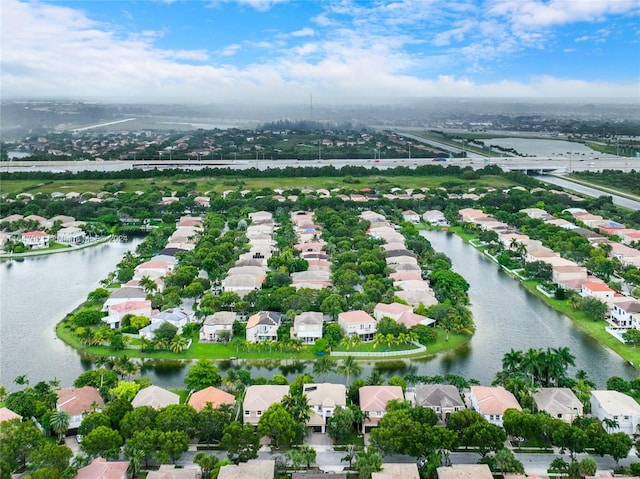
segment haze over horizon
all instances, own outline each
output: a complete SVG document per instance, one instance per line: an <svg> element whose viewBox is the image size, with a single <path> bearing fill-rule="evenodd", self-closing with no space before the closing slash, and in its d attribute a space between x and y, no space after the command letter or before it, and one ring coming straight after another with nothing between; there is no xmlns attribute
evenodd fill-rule
<svg viewBox="0 0 640 479"><path fill-rule="evenodd" d="M640 102L640 0L457 0L446 2L435 0L224 0L202 1L160 0L133 1L41 0L2 0L1 9L1 43L0 76L2 99L37 98L170 103L242 102L269 103L309 103L311 94L315 103L382 104L414 98L446 98L597 99Z"/></svg>

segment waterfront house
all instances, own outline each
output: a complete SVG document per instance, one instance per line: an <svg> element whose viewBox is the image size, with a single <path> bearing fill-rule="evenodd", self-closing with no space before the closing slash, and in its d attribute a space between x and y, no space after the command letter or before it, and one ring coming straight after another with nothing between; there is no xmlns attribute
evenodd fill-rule
<svg viewBox="0 0 640 479"><path fill-rule="evenodd" d="M504 412L508 409L515 409L521 411L522 409L518 402L512 393L500 386L495 387L477 386L471 386L469 399L472 408L481 414L491 423L502 427L502 421Z"/></svg>
<svg viewBox="0 0 640 479"><path fill-rule="evenodd" d="M64 243L69 244L78 245L83 243L86 237L86 233L79 228L75 227L66 227L59 230L56 235L56 240L60 243Z"/></svg>
<svg viewBox="0 0 640 479"><path fill-rule="evenodd" d="M618 426L608 428L610 432L623 432L627 434L632 435L640 433L640 404L630 396L614 390L592 390L590 402L591 404L591 414L601 421L608 420L615 422Z"/></svg>
<svg viewBox="0 0 640 479"><path fill-rule="evenodd" d="M556 266L552 266L552 281L557 284L563 287L569 281L585 279L587 278L587 268L575 264L574 265Z"/></svg>
<svg viewBox="0 0 640 479"><path fill-rule="evenodd" d="M615 327L628 328L636 327L634 325L640 322L640 302L632 298L627 298L626 300L614 303L611 309L609 322Z"/></svg>
<svg viewBox="0 0 640 479"><path fill-rule="evenodd" d="M426 407L432 409L442 421L446 421L451 414L466 408L458 390L455 386L442 384L421 384L416 385L411 399L415 406ZM408 398L411 395L407 394Z"/></svg>
<svg viewBox="0 0 640 479"><path fill-rule="evenodd" d="M179 395L161 387L154 385L152 385L139 391L131 402L131 404L134 408L144 406L149 406L155 409L160 409L173 404L179 404L180 400Z"/></svg>
<svg viewBox="0 0 640 479"><path fill-rule="evenodd" d="M442 212L438 210L430 210L423 213L422 218L425 222L429 223L432 226L447 226L448 222Z"/></svg>
<svg viewBox="0 0 640 479"><path fill-rule="evenodd" d="M221 338L221 332L226 331L228 332L227 340L233 336L233 325L236 320L237 316L235 312L227 311L219 311L211 315L207 316L200 331L200 341L219 341Z"/></svg>
<svg viewBox="0 0 640 479"><path fill-rule="evenodd" d="M580 295L584 297L592 297L601 300L605 300L613 298L616 292L604 283L594 282L587 282L582 284L580 292Z"/></svg>
<svg viewBox="0 0 640 479"><path fill-rule="evenodd" d="M151 322L150 324L140 329L139 332L140 337L143 337L152 340L155 336L155 331L164 324L167 323L173 326L177 329L177 334L181 334L183 326L184 326L190 321L190 315L183 310L179 309L168 309L150 317Z"/></svg>
<svg viewBox="0 0 640 479"><path fill-rule="evenodd" d="M404 221L416 224L420 223L421 218L419 214L414 211L410 210L407 210L402 212L402 216Z"/></svg>
<svg viewBox="0 0 640 479"><path fill-rule="evenodd" d="M267 311L261 311L249 317L246 326L246 341L256 343L256 342L273 341L277 341L277 331L281 324L281 315L279 312Z"/></svg>
<svg viewBox="0 0 640 479"><path fill-rule="evenodd" d="M538 411L543 411L547 413L552 417L559 419L567 423L571 424L575 418L583 416L583 405L570 388L541 388L532 394L534 402Z"/></svg>
<svg viewBox="0 0 640 479"><path fill-rule="evenodd" d="M319 312L304 312L295 316L293 326L291 329L290 334L292 338L301 340L305 344L314 344L316 340L322 338L323 332L323 313Z"/></svg>
<svg viewBox="0 0 640 479"><path fill-rule="evenodd" d="M376 333L377 320L364 311L362 310L356 310L338 314L338 324L340 325L343 335L348 336L358 335L363 342L372 341Z"/></svg>
<svg viewBox="0 0 640 479"><path fill-rule="evenodd" d="M272 404L281 402L282 398L289 393L289 385L251 385L246 390L243 405L243 423L257 426L262 415Z"/></svg>
<svg viewBox="0 0 640 479"><path fill-rule="evenodd" d="M103 305L103 311L108 311L110 307L116 304L124 303L130 301L144 301L146 298L146 293L142 288L138 287L122 287L114 290L111 294L107 299Z"/></svg>
<svg viewBox="0 0 640 479"><path fill-rule="evenodd" d="M127 479L127 472L129 465L129 461L108 461L102 457L97 457L88 465L79 469L73 479Z"/></svg>
<svg viewBox="0 0 640 479"><path fill-rule="evenodd" d="M397 400L401 402L405 399L403 393L401 386L364 386L359 389L359 402L360 408L366 415L362 425L364 434L369 429L377 426L379 422L386 412L388 402L392 400Z"/></svg>
<svg viewBox="0 0 640 479"><path fill-rule="evenodd" d="M6 407L1 407L0 410L0 423L6 421L17 419L20 421L22 420L22 416L16 413L10 409Z"/></svg>
<svg viewBox="0 0 640 479"><path fill-rule="evenodd" d="M65 411L70 417L69 430L77 429L80 425L85 414L92 412L100 412L104 407L104 402L100 394L96 388L89 386L85 386L80 388L76 388L62 389L55 391L57 396L56 407L57 411Z"/></svg>
<svg viewBox="0 0 640 479"><path fill-rule="evenodd" d="M232 464L225 465L221 467L218 475L218 479L273 479L275 475L275 460L261 460L253 459L246 462L240 463L236 465Z"/></svg>
<svg viewBox="0 0 640 479"><path fill-rule="evenodd" d="M28 232L22 233L21 238L21 242L27 247L31 249L37 249L48 248L51 236L43 231L32 231Z"/></svg>
<svg viewBox="0 0 640 479"><path fill-rule="evenodd" d="M212 386L211 386L195 392L189 397L188 404L191 405L198 413L208 405L215 409L219 408L223 405L233 405L235 402L235 396Z"/></svg>
<svg viewBox="0 0 640 479"><path fill-rule="evenodd" d="M315 429L319 429L323 434L325 432L328 418L332 417L337 407L346 407L346 386L342 384L324 383L303 384L303 394L307 397L309 406L312 410L311 416L307 423L307 425Z"/></svg>
<svg viewBox="0 0 640 479"><path fill-rule="evenodd" d="M109 306L108 315L101 319L105 322L113 329L119 329L121 326L122 320L125 315L143 316L149 318L151 318L152 313L151 302L150 300L135 300L118 303Z"/></svg>

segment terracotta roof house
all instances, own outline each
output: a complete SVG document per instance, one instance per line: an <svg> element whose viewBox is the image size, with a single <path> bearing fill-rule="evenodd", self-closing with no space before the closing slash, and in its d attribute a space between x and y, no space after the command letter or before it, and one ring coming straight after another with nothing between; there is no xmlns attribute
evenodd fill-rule
<svg viewBox="0 0 640 479"><path fill-rule="evenodd" d="M583 404L576 396L570 388L541 388L532 395L536 408L540 411L544 411L553 417L560 419L567 423L571 424L576 417L583 416L584 410Z"/></svg>
<svg viewBox="0 0 640 479"><path fill-rule="evenodd" d="M179 395L158 386L152 385L139 391L134 398L131 403L134 408L142 406L150 406L157 410L172 404L179 404L180 399Z"/></svg>
<svg viewBox="0 0 640 479"><path fill-rule="evenodd" d="M395 264L389 264L388 267L392 270L396 272L405 271L417 271L421 272L421 270L420 266L416 263L397 263Z"/></svg>
<svg viewBox="0 0 640 479"><path fill-rule="evenodd" d="M309 406L313 411L307 425L314 428L319 428L320 432L324 433L326 429L327 419L333 416L334 411L338 407L346 407L346 386L342 384L324 383L316 383L312 384L303 384L303 393L308 399Z"/></svg>
<svg viewBox="0 0 640 479"><path fill-rule="evenodd" d="M108 461L101 457L93 459L92 463L87 466L80 468L74 478L75 479L127 479L127 470L129 466L129 461Z"/></svg>
<svg viewBox="0 0 640 479"><path fill-rule="evenodd" d="M376 333L377 320L364 311L362 310L356 310L338 314L338 323L340 326L344 335L349 336L358 335L363 342L372 341Z"/></svg>
<svg viewBox="0 0 640 479"><path fill-rule="evenodd" d="M16 413L8 408L4 407L3 407L1 408L0 409L0 422L8 421L11 420L15 419L22 420L22 416Z"/></svg>
<svg viewBox="0 0 640 479"><path fill-rule="evenodd" d="M391 400L404 401L403 389L399 386L364 386L359 389L359 399L360 409L364 412L368 414L363 423L363 428L362 432L364 433L369 429L377 426L380 420L386 412L387 408L387 403Z"/></svg>
<svg viewBox="0 0 640 479"><path fill-rule="evenodd" d="M253 459L237 465L232 464L226 465L221 467L218 475L218 479L273 479L275 475L275 460L259 460Z"/></svg>
<svg viewBox="0 0 640 479"><path fill-rule="evenodd" d="M281 323L281 315L279 312L267 311L261 311L249 317L246 326L246 342L260 342L264 341L277 340L277 331Z"/></svg>
<svg viewBox="0 0 640 479"><path fill-rule="evenodd" d="M293 224L297 226L302 226L306 224L313 224L314 220L314 216L313 212L301 211L296 211L290 213L290 218Z"/></svg>
<svg viewBox="0 0 640 479"><path fill-rule="evenodd" d="M145 479L201 479L201 468L193 465L189 466L177 466L174 464L162 464L157 471L149 471Z"/></svg>
<svg viewBox="0 0 640 479"><path fill-rule="evenodd" d="M280 402L284 396L289 393L289 386L285 385L253 385L246 388L245 397L243 403L243 422L252 425L257 426L262 415L272 404Z"/></svg>
<svg viewBox="0 0 640 479"><path fill-rule="evenodd" d="M178 221L177 227L192 227L197 228L202 227L202 218L200 217L188 216L182 216Z"/></svg>
<svg viewBox="0 0 640 479"><path fill-rule="evenodd" d="M305 344L314 344L317 339L322 338L323 332L323 313L319 312L304 312L294 317L294 325L291 329L291 338L299 339Z"/></svg>
<svg viewBox="0 0 640 479"><path fill-rule="evenodd" d="M610 432L622 432L631 435L640 433L640 404L630 396L614 390L591 390L591 414L602 421L606 419L617 421L617 427L612 428Z"/></svg>
<svg viewBox="0 0 640 479"><path fill-rule="evenodd" d="M602 300L613 298L616 292L604 283L594 282L587 282L582 284L580 295L584 297L593 297Z"/></svg>
<svg viewBox="0 0 640 479"><path fill-rule="evenodd" d="M496 387L476 386L471 386L471 390L469 398L473 409L477 411L481 414L491 423L502 427L502 419L505 410L513 408L522 411L521 407L512 393L500 386Z"/></svg>
<svg viewBox="0 0 640 479"><path fill-rule="evenodd" d="M235 312L229 311L219 311L211 315L207 316L200 331L200 341L219 341L221 337L220 333L223 331L228 331L228 340L232 337L233 333L232 328L237 316Z"/></svg>
<svg viewBox="0 0 640 479"><path fill-rule="evenodd" d="M69 429L77 429L80 425L85 414L94 411L100 411L104 406L104 402L100 394L96 388L89 386L85 386L81 388L60 389L56 391L57 398L56 407L57 410L67 412L70 416L70 420Z"/></svg>
<svg viewBox="0 0 640 479"><path fill-rule="evenodd" d="M442 421L446 421L449 415L460 410L467 409L457 388L453 385L437 384L421 384L415 386L415 390L413 396L413 401L416 406L427 407L433 410L439 416Z"/></svg>
<svg viewBox="0 0 640 479"><path fill-rule="evenodd" d="M108 315L101 319L109 325L113 329L119 329L124 316L129 314L139 316L144 316L150 319L152 312L150 300L136 300L132 301L128 301L115 304L109 306Z"/></svg>
<svg viewBox="0 0 640 479"><path fill-rule="evenodd" d="M383 463L380 471L371 473L371 479L420 479L417 463Z"/></svg>
<svg viewBox="0 0 640 479"><path fill-rule="evenodd" d="M488 465L484 464L453 464L452 466L446 467L438 467L437 470L438 479L493 479L493 475Z"/></svg>
<svg viewBox="0 0 640 479"><path fill-rule="evenodd" d="M27 247L31 249L38 249L45 248L49 247L50 235L45 232L41 231L33 231L29 232L22 233L21 238L21 242Z"/></svg>
<svg viewBox="0 0 640 479"><path fill-rule="evenodd" d="M463 208L465 209L460 209L458 213L460 217L463 222L473 222L481 218L485 218L489 216L480 210L471 208Z"/></svg>
<svg viewBox="0 0 640 479"><path fill-rule="evenodd" d="M106 311L113 305L130 301L135 300L141 301L146 299L146 295L145 291L141 288L137 287L122 287L114 290L109 297L105 302L102 309Z"/></svg>
<svg viewBox="0 0 640 479"><path fill-rule="evenodd" d="M229 405L233 405L235 401L235 396L212 386L195 392L189 397L188 404L190 405L199 413L208 403L215 409L216 409L225 404Z"/></svg>
<svg viewBox="0 0 640 479"><path fill-rule="evenodd" d="M399 271L389 274L389 278L395 281L422 280L422 275L421 271L417 270L412 270L410 271Z"/></svg>

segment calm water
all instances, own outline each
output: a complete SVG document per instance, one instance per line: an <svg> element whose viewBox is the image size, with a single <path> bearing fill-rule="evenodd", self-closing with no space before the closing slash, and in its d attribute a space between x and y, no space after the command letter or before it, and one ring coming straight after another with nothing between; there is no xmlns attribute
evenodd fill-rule
<svg viewBox="0 0 640 479"><path fill-rule="evenodd" d="M561 140L501 137L497 138L482 139L486 145L497 145L506 148L512 148L521 154L535 156L568 156L581 157L600 156L602 154L580 143Z"/></svg>
<svg viewBox="0 0 640 479"><path fill-rule="evenodd" d="M515 281L500 272L495 264L486 259L456 236L440 232L424 232L435 248L452 258L454 269L465 277L471 286L469 290L477 331L469 345L457 351L421 360L400 360L364 364L363 376L369 375L374 367L379 368L385 376L413 374L433 375L451 372L489 384L500 367L503 354L511 348L524 350L529 348L569 346L577 358L577 369L584 369L602 387L608 377L616 375L631 379L638 373L615 354L574 329L569 319L557 313L525 290ZM55 338L55 324L84 299L115 266L125 251L133 248L135 243L105 245L72 253L0 263L0 383L14 390L13 378L26 373L32 383L57 377L63 386L70 386L78 375L91 366L90 361L82 360L76 351ZM292 378L297 374L311 371L310 365L283 358L282 362L274 361L250 365L237 361L224 361L219 364L223 371L229 368L249 368L254 376L268 376L283 374ZM143 371L154 383L167 387L183 387L183 379L188 367L181 363L146 361ZM328 375L328 380L344 380Z"/></svg>

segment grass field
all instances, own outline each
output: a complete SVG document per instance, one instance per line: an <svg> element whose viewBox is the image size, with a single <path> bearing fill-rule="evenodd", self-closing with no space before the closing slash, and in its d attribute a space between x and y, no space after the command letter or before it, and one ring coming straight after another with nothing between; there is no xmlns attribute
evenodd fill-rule
<svg viewBox="0 0 640 479"><path fill-rule="evenodd" d="M276 178L245 178L240 171L237 177L212 177L177 179L173 177L166 177L120 180L51 180L46 182L31 180L3 180L2 189L4 193L14 193L29 192L30 194L60 192L64 193L72 191L80 193L89 192L96 193L103 191L105 183L124 183L123 190L131 192L138 190L144 191L153 185L161 188L178 189L187 184L196 184L195 190L202 192L213 191L220 193L224 191L238 189L259 190L263 189L322 188L328 189L339 188L356 190L367 187L434 188L438 187L444 182L455 182L468 188L475 187L490 187L499 188L512 186L513 182L499 176L484 176L476 180L462 180L456 177L443 175L435 176L387 176L375 175L354 178L332 177L298 177Z"/></svg>

